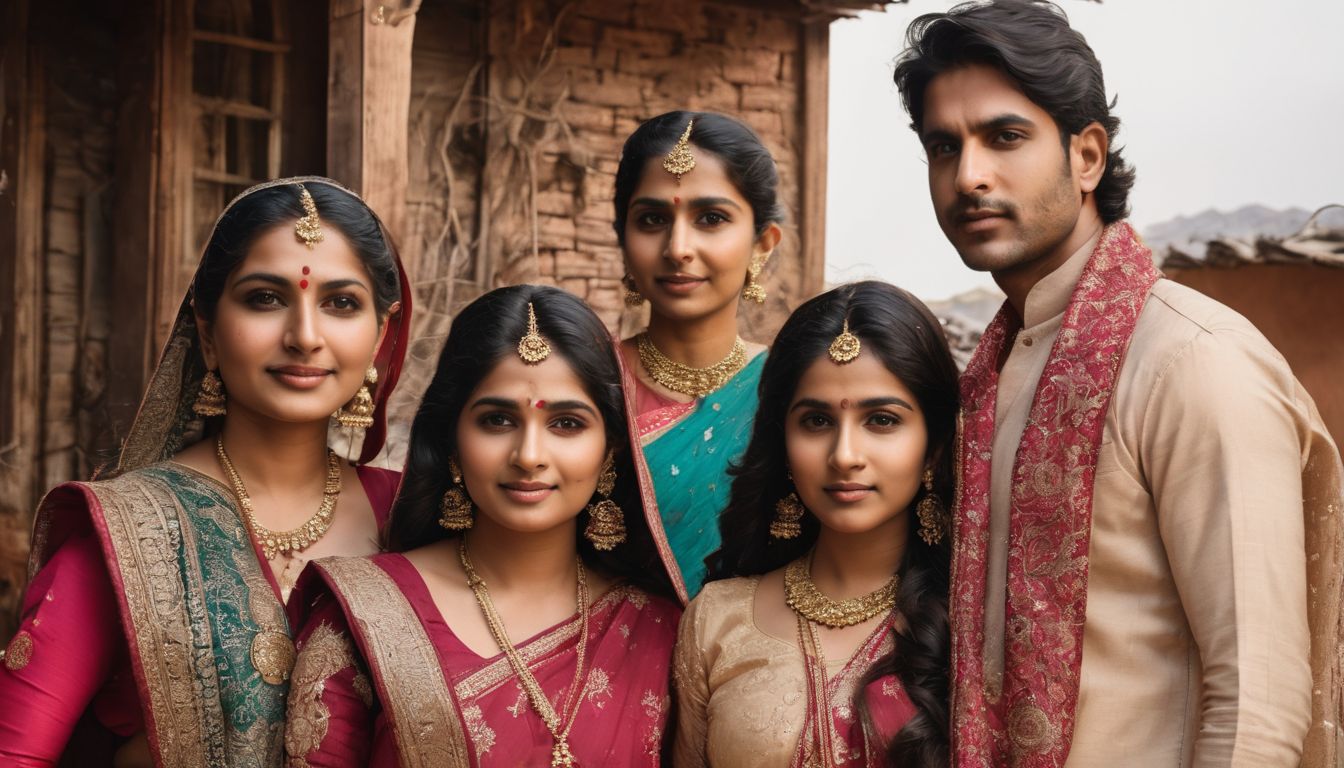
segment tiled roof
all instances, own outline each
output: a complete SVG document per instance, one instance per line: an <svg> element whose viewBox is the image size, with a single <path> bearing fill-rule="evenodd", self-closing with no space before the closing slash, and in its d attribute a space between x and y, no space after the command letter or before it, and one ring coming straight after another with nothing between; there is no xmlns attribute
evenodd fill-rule
<svg viewBox="0 0 1344 768"><path fill-rule="evenodd" d="M1338 213L1344 210L1344 205L1328 205L1316 211L1300 232L1286 238L1262 237L1217 238L1203 242L1204 251L1201 255L1195 246L1169 246L1161 264L1164 269L1218 268L1233 268L1248 264L1267 263L1315 264L1344 268L1344 226L1329 226L1321 222L1323 212L1331 211L1339 219Z"/></svg>

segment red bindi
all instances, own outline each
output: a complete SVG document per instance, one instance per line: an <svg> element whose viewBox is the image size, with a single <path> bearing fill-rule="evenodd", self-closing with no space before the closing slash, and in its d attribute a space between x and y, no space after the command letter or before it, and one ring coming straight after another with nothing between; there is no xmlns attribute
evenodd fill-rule
<svg viewBox="0 0 1344 768"><path fill-rule="evenodd" d="M535 403L535 407L538 409L542 409L546 407L546 400L537 400Z"/></svg>
<svg viewBox="0 0 1344 768"><path fill-rule="evenodd" d="M305 275L309 275L310 273L310 267L306 265L302 267L302 274Z"/></svg>
<svg viewBox="0 0 1344 768"><path fill-rule="evenodd" d="M302 289L306 289L309 285L309 281L305 279L301 279L298 286Z"/></svg>
<svg viewBox="0 0 1344 768"><path fill-rule="evenodd" d="M678 196L674 196L674 204L678 204L679 206L680 201L680 197Z"/></svg>

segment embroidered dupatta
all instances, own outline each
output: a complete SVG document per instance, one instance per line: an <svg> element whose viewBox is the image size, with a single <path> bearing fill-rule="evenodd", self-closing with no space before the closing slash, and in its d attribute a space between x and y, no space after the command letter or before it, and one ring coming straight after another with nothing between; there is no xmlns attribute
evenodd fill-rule
<svg viewBox="0 0 1344 768"><path fill-rule="evenodd" d="M731 462L740 458L749 442L758 402L758 386L767 353L760 353L722 387L698 401L691 411L646 435L641 434L642 456L636 455L637 467L653 492L645 497L645 506L655 538L663 549L664 560L675 560L669 570L683 605L699 592L707 575L704 559L719 548L721 541L718 520L730 497L731 479L726 472ZM627 406L632 424L636 424L636 378L619 353L622 365Z"/></svg>
<svg viewBox="0 0 1344 768"><path fill-rule="evenodd" d="M1135 324L1158 274L1150 254L1126 222L1107 225L1076 287L1037 388L1013 469L1003 681L986 680L983 664L984 611L988 553L990 462L995 426L998 362L1021 323L1006 303L988 327L961 380L963 411L958 450L958 491L954 522L954 551L950 610L953 629L953 719L954 763L960 766L1003 765L1042 767L1063 765L1072 739L1082 657L1082 634L1086 611L1093 482L1105 418Z"/></svg>
<svg viewBox="0 0 1344 768"><path fill-rule="evenodd" d="M281 759L287 685L262 682L254 666L283 666L289 630L273 577L243 524L231 491L197 472L165 461L201 436L204 424L192 410L205 369L189 293L182 301L163 352L115 464L89 483L67 483L51 491L37 510L29 568L30 581L72 533L92 529L97 536L116 597L151 753L157 766L276 766ZM386 403L398 377L407 344L411 291L399 261L402 310L385 321L390 325L374 360L381 381L374 391L375 423L366 433L359 460L368 461L381 449L386 432ZM307 176L270 181L242 192L221 214L253 192L281 185L326 184L358 197L329 179Z"/></svg>

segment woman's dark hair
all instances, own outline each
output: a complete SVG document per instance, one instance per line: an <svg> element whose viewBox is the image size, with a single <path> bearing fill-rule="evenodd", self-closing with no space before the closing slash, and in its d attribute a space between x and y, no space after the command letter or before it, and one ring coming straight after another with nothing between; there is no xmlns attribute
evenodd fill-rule
<svg viewBox="0 0 1344 768"><path fill-rule="evenodd" d="M304 213L300 199L299 182L259 189L237 200L220 218L205 249L192 286L192 295L197 311L208 320L213 320L227 277L245 258L249 249L258 238L279 226L292 226ZM370 276L375 308L379 318L385 317L391 305L400 299L400 279L394 246L378 217L363 201L338 186L313 180L305 180L302 184L312 196L323 227L338 230L348 241Z"/></svg>
<svg viewBox="0 0 1344 768"><path fill-rule="evenodd" d="M1065 11L1052 3L1041 0L995 0L959 4L945 13L926 14L915 19L907 29L906 48L898 58L893 76L916 133L922 132L926 90L934 78L948 71L972 64L991 65L1013 80L1030 100L1052 116L1058 127L1067 154L1069 138L1095 122L1105 127L1109 147L1105 171L1094 193L1100 217L1108 224L1128 216L1128 194L1135 181L1135 171L1121 156L1122 148L1115 144L1121 121L1110 113L1116 101L1107 102L1101 65L1082 35L1070 27Z"/></svg>
<svg viewBox="0 0 1344 768"><path fill-rule="evenodd" d="M628 539L607 553L594 548L583 534L589 516L586 509L579 514L576 536L579 552L584 562L662 596L675 594L645 517L632 455L620 371L612 338L600 319L578 298L553 286L517 285L491 290L468 305L454 318L436 369L412 424L406 465L386 534L386 549L405 552L454 535L437 524L440 501L450 486L449 461L458 454L456 439L459 418L473 391L504 357L518 355L518 343L528 330L528 303L533 304L538 328L553 352L568 363L603 416L608 445L614 448L617 485L611 497L623 510Z"/></svg>
<svg viewBox="0 0 1344 768"><path fill-rule="evenodd" d="M821 527L814 515L804 515L801 536L790 540L775 539L768 533L776 502L794 490L788 474L785 419L802 375L816 361L824 358L846 321L866 353L872 353L913 393L923 414L928 436L927 456L934 470L934 492L945 505L952 499L955 422L959 404L957 371L940 323L918 299L889 283L866 281L841 286L803 303L785 322L773 344L759 383L759 404L749 445L739 464L729 471L734 475L729 503L720 518L723 546L707 559L711 579L762 574L779 568L807 553L815 544ZM918 711L887 745L889 764L905 766L946 766L949 759L949 647L948 600L950 565L950 535L934 546L911 534L901 566L897 608L903 620L894 630L895 651L874 663L860 688L856 705L866 719L870 718L863 694L868 683L894 673ZM910 505L910 515L926 492L922 489Z"/></svg>
<svg viewBox="0 0 1344 768"><path fill-rule="evenodd" d="M681 138L689 121L695 121L689 140L694 147L714 155L722 161L730 180L752 207L756 235L761 234L769 224L784 222L784 210L777 198L778 174L774 159L757 135L746 125L728 116L709 112L672 111L652 118L643 123L625 142L616 174L614 196L615 218L613 224L620 244L624 247L626 221L631 200L651 158L666 156Z"/></svg>

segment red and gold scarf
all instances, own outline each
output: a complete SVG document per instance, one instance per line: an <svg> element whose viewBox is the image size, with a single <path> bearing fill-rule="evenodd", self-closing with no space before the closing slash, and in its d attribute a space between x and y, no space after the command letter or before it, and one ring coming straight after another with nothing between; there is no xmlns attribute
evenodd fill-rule
<svg viewBox="0 0 1344 768"><path fill-rule="evenodd" d="M1159 275L1149 252L1126 222L1107 225L1073 293L1037 388L1012 470L1003 687L986 685L983 651L987 569L991 456L995 427L998 363L1021 323L1006 303L989 325L961 380L963 410L958 459L958 481L952 582L954 762L959 766L1009 765L1036 768L1062 766L1069 754L1078 695L1087 594L1094 477L1106 414L1141 309Z"/></svg>

